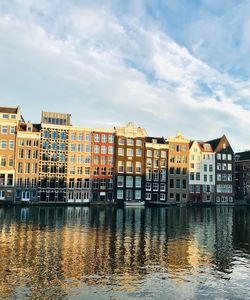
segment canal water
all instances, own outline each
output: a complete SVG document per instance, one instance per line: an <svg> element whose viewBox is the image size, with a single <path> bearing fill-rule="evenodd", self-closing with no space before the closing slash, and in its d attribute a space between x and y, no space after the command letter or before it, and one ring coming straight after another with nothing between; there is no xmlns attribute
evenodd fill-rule
<svg viewBox="0 0 250 300"><path fill-rule="evenodd" d="M10 208L0 208L0 299L141 299L249 299L250 295L250 208L245 207L173 208L155 208L69 207L12 207Z"/></svg>

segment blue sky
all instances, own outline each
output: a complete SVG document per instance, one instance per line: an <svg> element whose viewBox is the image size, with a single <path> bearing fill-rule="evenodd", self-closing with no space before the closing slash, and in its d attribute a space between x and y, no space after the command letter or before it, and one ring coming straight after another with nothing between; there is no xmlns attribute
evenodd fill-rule
<svg viewBox="0 0 250 300"><path fill-rule="evenodd" d="M0 105L21 105L25 119L35 122L39 122L41 110L68 112L72 114L73 124L88 127L111 127L132 121L141 126L146 128L149 134L168 137L181 130L188 138L208 140L227 134L235 151L250 149L250 79L250 22L249 18L250 2L237 0L157 0L110 1L22 0L0 0Z"/></svg>

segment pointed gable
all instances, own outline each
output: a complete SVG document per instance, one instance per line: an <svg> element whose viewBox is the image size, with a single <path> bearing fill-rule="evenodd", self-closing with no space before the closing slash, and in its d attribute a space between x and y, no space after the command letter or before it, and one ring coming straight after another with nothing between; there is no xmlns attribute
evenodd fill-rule
<svg viewBox="0 0 250 300"><path fill-rule="evenodd" d="M233 150L225 134L222 134L224 135L220 138L215 139L207 142L208 143L210 143L212 147L215 152L220 152L224 149L228 149L226 150L233 153Z"/></svg>

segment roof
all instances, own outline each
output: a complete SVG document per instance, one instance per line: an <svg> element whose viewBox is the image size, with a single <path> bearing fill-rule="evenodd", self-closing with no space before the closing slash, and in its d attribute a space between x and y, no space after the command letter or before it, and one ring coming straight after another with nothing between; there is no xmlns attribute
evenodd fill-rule
<svg viewBox="0 0 250 300"><path fill-rule="evenodd" d="M235 156L239 157L238 158L237 161L239 161L250 160L250 151L243 151L245 152L240 152L235 154Z"/></svg>
<svg viewBox="0 0 250 300"><path fill-rule="evenodd" d="M157 144L166 144L166 141L164 137L146 137L145 140L145 142L152 143L154 139L155 140L157 141Z"/></svg>
<svg viewBox="0 0 250 300"><path fill-rule="evenodd" d="M41 125L39 124L30 124L32 127L32 132L39 132L41 128ZM25 132L27 131L27 127L28 123L20 123L19 126L18 130L21 131Z"/></svg>
<svg viewBox="0 0 250 300"><path fill-rule="evenodd" d="M214 151L215 151L219 144L222 138L221 137L219 138L205 142L211 145Z"/></svg>
<svg viewBox="0 0 250 300"><path fill-rule="evenodd" d="M18 112L18 108L20 107L0 107L0 112L3 113L8 113L17 114Z"/></svg>

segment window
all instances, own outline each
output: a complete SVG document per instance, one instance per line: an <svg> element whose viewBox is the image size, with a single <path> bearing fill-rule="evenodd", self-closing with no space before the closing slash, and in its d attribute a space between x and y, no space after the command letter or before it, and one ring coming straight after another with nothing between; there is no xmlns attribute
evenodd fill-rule
<svg viewBox="0 0 250 300"><path fill-rule="evenodd" d="M79 141L83 141L84 139L84 134L82 133L78 133L78 139Z"/></svg>
<svg viewBox="0 0 250 300"><path fill-rule="evenodd" d="M146 200L151 200L151 193L146 193L145 196Z"/></svg>
<svg viewBox="0 0 250 300"><path fill-rule="evenodd" d="M132 189L133 185L133 176L126 176L126 186L127 188L131 187Z"/></svg>
<svg viewBox="0 0 250 300"><path fill-rule="evenodd" d="M131 162L127 162L126 165L126 170L128 173L132 173L133 171L133 163Z"/></svg>
<svg viewBox="0 0 250 300"><path fill-rule="evenodd" d="M3 168L4 167L7 165L7 160L5 156L1 156L3 157L0 157L0 164Z"/></svg>
<svg viewBox="0 0 250 300"><path fill-rule="evenodd" d="M109 143L113 143L114 141L114 136L113 135L109 135L108 137L108 141Z"/></svg>
<svg viewBox="0 0 250 300"><path fill-rule="evenodd" d="M222 156L222 160L226 160L227 159L227 155L223 153Z"/></svg>
<svg viewBox="0 0 250 300"><path fill-rule="evenodd" d="M87 144L85 147L85 152L90 153L91 151L91 145Z"/></svg>
<svg viewBox="0 0 250 300"><path fill-rule="evenodd" d="M208 165L204 164L204 172L207 172L207 166Z"/></svg>
<svg viewBox="0 0 250 300"><path fill-rule="evenodd" d="M100 146L98 145L94 145L94 153L100 153Z"/></svg>
<svg viewBox="0 0 250 300"><path fill-rule="evenodd" d="M189 191L190 193L194 193L194 185L189 185Z"/></svg>
<svg viewBox="0 0 250 300"><path fill-rule="evenodd" d="M159 167L159 159L154 159L154 167L157 168Z"/></svg>
<svg viewBox="0 0 250 300"><path fill-rule="evenodd" d="M148 182L146 184L146 189L147 191L151 191L151 184L152 183Z"/></svg>
<svg viewBox="0 0 250 300"><path fill-rule="evenodd" d="M113 154L114 153L114 149L113 146L109 146L108 149L108 154Z"/></svg>
<svg viewBox="0 0 250 300"><path fill-rule="evenodd" d="M153 183L153 191L158 191L159 189L159 184L157 183Z"/></svg>
<svg viewBox="0 0 250 300"><path fill-rule="evenodd" d="M125 139L123 138L119 138L118 140L118 144L121 145L125 145Z"/></svg>
<svg viewBox="0 0 250 300"><path fill-rule="evenodd" d="M166 184L162 183L160 185L160 191L166 191Z"/></svg>
<svg viewBox="0 0 250 300"><path fill-rule="evenodd" d="M147 159L146 161L147 167L151 167L152 165L152 159L148 158Z"/></svg>
<svg viewBox="0 0 250 300"><path fill-rule="evenodd" d="M102 138L102 142L105 143L107 142L107 135L106 134L102 134L101 136Z"/></svg>
<svg viewBox="0 0 250 300"><path fill-rule="evenodd" d="M218 163L217 166L217 170L221 170L221 163Z"/></svg>
<svg viewBox="0 0 250 300"><path fill-rule="evenodd" d="M166 170L160 170L160 181L166 181Z"/></svg>
<svg viewBox="0 0 250 300"><path fill-rule="evenodd" d="M194 172L190 172L190 180L194 180Z"/></svg>
<svg viewBox="0 0 250 300"><path fill-rule="evenodd" d="M124 185L124 177L122 176L117 176L117 187L123 187Z"/></svg>
<svg viewBox="0 0 250 300"><path fill-rule="evenodd" d="M15 157L11 156L9 158L9 167L13 167L14 165L14 158Z"/></svg>
<svg viewBox="0 0 250 300"><path fill-rule="evenodd" d="M85 174L88 175L90 174L90 167L85 167Z"/></svg>
<svg viewBox="0 0 250 300"><path fill-rule="evenodd" d="M221 181L221 174L217 174L217 181Z"/></svg>
<svg viewBox="0 0 250 300"><path fill-rule="evenodd" d="M5 191L0 191L0 200L4 200L5 198Z"/></svg>
<svg viewBox="0 0 250 300"><path fill-rule="evenodd" d="M14 183L13 178L13 174L8 174L7 177L7 186L13 186Z"/></svg>
<svg viewBox="0 0 250 300"><path fill-rule="evenodd" d="M180 179L176 179L176 188L180 188Z"/></svg>
<svg viewBox="0 0 250 300"><path fill-rule="evenodd" d="M124 171L124 167L125 165L123 161L118 161L118 173L123 173Z"/></svg>
<svg viewBox="0 0 250 300"><path fill-rule="evenodd" d="M232 164L228 164L227 167L227 168L230 172L232 169Z"/></svg>
<svg viewBox="0 0 250 300"><path fill-rule="evenodd" d="M105 146L101 146L101 153L103 154L107 154L107 147Z"/></svg>
<svg viewBox="0 0 250 300"><path fill-rule="evenodd" d="M100 142L100 135L98 134L94 134L94 141L96 142Z"/></svg>
<svg viewBox="0 0 250 300"><path fill-rule="evenodd" d="M9 114L3 114L2 117L4 119L9 119Z"/></svg>
<svg viewBox="0 0 250 300"><path fill-rule="evenodd" d="M158 181L159 179L159 171L158 170L154 170L153 173L153 179L154 181Z"/></svg>
<svg viewBox="0 0 250 300"><path fill-rule="evenodd" d="M222 165L222 170L225 170L223 171L227 170L227 165L228 164L224 163Z"/></svg>
<svg viewBox="0 0 250 300"><path fill-rule="evenodd" d="M185 175L187 174L187 168L183 168L183 173L182 171L183 175Z"/></svg>
<svg viewBox="0 0 250 300"><path fill-rule="evenodd" d="M228 154L228 160L232 160L232 155L230 154Z"/></svg>
<svg viewBox="0 0 250 300"><path fill-rule="evenodd" d="M146 180L152 180L152 173L151 169L147 169L146 172Z"/></svg>
<svg viewBox="0 0 250 300"><path fill-rule="evenodd" d="M2 134L7 134L8 132L8 126L2 126Z"/></svg>
<svg viewBox="0 0 250 300"><path fill-rule="evenodd" d="M136 162L136 173L139 173L139 175L142 171L142 163L140 162Z"/></svg>
<svg viewBox="0 0 250 300"><path fill-rule="evenodd" d="M76 133L74 132L70 134L70 139L72 140L76 140Z"/></svg>
<svg viewBox="0 0 250 300"><path fill-rule="evenodd" d="M123 199L123 190L119 189L117 191L117 199Z"/></svg>
<svg viewBox="0 0 250 300"><path fill-rule="evenodd" d="M207 182L207 176L208 175L204 174L204 182Z"/></svg>
<svg viewBox="0 0 250 300"><path fill-rule="evenodd" d="M212 182L213 182L213 175L209 175L209 181Z"/></svg>
<svg viewBox="0 0 250 300"><path fill-rule="evenodd" d="M152 157L152 151L151 150L147 150L147 155L148 157Z"/></svg>
<svg viewBox="0 0 250 300"><path fill-rule="evenodd" d="M140 147L141 145L142 147L142 140L136 140L136 146Z"/></svg>
<svg viewBox="0 0 250 300"><path fill-rule="evenodd" d="M177 155L176 158L176 163L181 163L181 156Z"/></svg>
<svg viewBox="0 0 250 300"><path fill-rule="evenodd" d="M101 175L106 175L106 167L102 167L101 170Z"/></svg>
<svg viewBox="0 0 250 300"><path fill-rule="evenodd" d="M128 148L127 151L127 156L133 156L134 154L134 150L132 148Z"/></svg>
<svg viewBox="0 0 250 300"><path fill-rule="evenodd" d="M185 189L187 188L187 182L184 178L182 181L182 188Z"/></svg>
<svg viewBox="0 0 250 300"><path fill-rule="evenodd" d="M199 181L200 181L200 173L198 171L196 174L196 180Z"/></svg>
<svg viewBox="0 0 250 300"><path fill-rule="evenodd" d="M161 151L161 156L162 158L166 158L167 156L167 155L166 151Z"/></svg>
<svg viewBox="0 0 250 300"><path fill-rule="evenodd" d="M221 160L221 154L219 153L217 153L217 160Z"/></svg>
<svg viewBox="0 0 250 300"><path fill-rule="evenodd" d="M165 201L165 194L161 193L160 196L160 201Z"/></svg>
<svg viewBox="0 0 250 300"><path fill-rule="evenodd" d="M141 190L135 190L135 198L136 200L140 200L141 198Z"/></svg>
<svg viewBox="0 0 250 300"><path fill-rule="evenodd" d="M142 156L142 149L136 149L136 156Z"/></svg>
<svg viewBox="0 0 250 300"><path fill-rule="evenodd" d="M118 155L120 156L124 156L125 151L124 148L118 148Z"/></svg>
<svg viewBox="0 0 250 300"><path fill-rule="evenodd" d="M174 179L170 179L170 188L174 188Z"/></svg>
<svg viewBox="0 0 250 300"><path fill-rule="evenodd" d="M102 156L101 159L101 163L102 165L106 165L107 161L106 156Z"/></svg>
<svg viewBox="0 0 250 300"><path fill-rule="evenodd" d="M174 175L174 169L175 171L174 167L171 167L169 170L170 175Z"/></svg>
<svg viewBox="0 0 250 300"><path fill-rule="evenodd" d="M213 165L211 163L209 166L209 172L213 172Z"/></svg>
<svg viewBox="0 0 250 300"><path fill-rule="evenodd" d="M88 133L85 134L85 139L86 141L90 141L91 139L91 135Z"/></svg>
<svg viewBox="0 0 250 300"><path fill-rule="evenodd" d="M127 139L127 145L134 146L134 140L132 139Z"/></svg>
<svg viewBox="0 0 250 300"><path fill-rule="evenodd" d="M1 149L7 149L7 141L5 140L1 140Z"/></svg>
<svg viewBox="0 0 250 300"><path fill-rule="evenodd" d="M141 188L141 177L140 176L136 176L135 179L135 187L137 188Z"/></svg>

